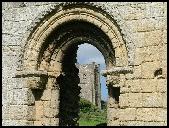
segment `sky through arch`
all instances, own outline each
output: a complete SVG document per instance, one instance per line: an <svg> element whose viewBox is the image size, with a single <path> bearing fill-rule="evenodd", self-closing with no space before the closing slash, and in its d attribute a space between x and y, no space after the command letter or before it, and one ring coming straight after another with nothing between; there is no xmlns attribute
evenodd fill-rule
<svg viewBox="0 0 169 128"><path fill-rule="evenodd" d="M97 62L95 63L100 64L100 70L102 70L106 68L105 62L104 58L102 54L97 48L90 44L84 43L86 44L83 44L79 45L79 47L77 53L77 62L80 64L89 64L93 62ZM108 96L108 92L106 84L106 77L104 77L101 75L100 75L101 91L101 99L105 101L107 101Z"/></svg>

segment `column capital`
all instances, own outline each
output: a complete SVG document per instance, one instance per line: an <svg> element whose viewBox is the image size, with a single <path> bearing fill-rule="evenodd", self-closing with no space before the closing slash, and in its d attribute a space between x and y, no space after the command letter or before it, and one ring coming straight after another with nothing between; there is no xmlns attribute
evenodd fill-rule
<svg viewBox="0 0 169 128"><path fill-rule="evenodd" d="M48 77L48 73L45 71L41 71L31 70L33 71L29 70L31 71L18 71L13 78L21 78L25 81L26 87L29 87L31 89L43 89L45 86L47 82Z"/></svg>
<svg viewBox="0 0 169 128"><path fill-rule="evenodd" d="M133 68L131 67L113 67L107 70L103 70L102 69L101 74L106 77L108 75L113 75L122 74L133 73Z"/></svg>

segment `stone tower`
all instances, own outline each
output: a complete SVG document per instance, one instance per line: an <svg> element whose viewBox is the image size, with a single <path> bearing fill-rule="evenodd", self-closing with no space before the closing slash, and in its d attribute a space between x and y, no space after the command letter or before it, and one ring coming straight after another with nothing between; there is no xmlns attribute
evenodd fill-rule
<svg viewBox="0 0 169 128"><path fill-rule="evenodd" d="M79 68L79 75L80 81L79 85L81 88L81 90L80 97L84 98L100 108L101 108L101 94L100 73L100 65L95 63L96 62L92 62L92 64L81 64L76 66Z"/></svg>

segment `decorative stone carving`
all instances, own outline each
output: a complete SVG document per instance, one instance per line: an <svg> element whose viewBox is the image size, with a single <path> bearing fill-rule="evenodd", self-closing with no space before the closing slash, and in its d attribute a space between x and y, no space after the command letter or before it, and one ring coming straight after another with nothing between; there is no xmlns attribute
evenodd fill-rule
<svg viewBox="0 0 169 128"><path fill-rule="evenodd" d="M107 83L106 81L107 85L111 85L110 84L114 86L115 87L120 87L120 74L122 74L133 73L133 69L130 67L114 67L108 70L102 70L101 73L103 76L107 77Z"/></svg>
<svg viewBox="0 0 169 128"><path fill-rule="evenodd" d="M30 87L32 89L44 89L45 86L44 86L46 83L48 79L48 73L43 71L20 71L19 73L18 71L15 77L16 78L23 78L25 81L28 87Z"/></svg>
<svg viewBox="0 0 169 128"><path fill-rule="evenodd" d="M112 75L118 74L122 74L133 73L133 69L130 67L114 67L108 70L103 70L102 69L101 74L106 77L107 75L111 75L114 74Z"/></svg>

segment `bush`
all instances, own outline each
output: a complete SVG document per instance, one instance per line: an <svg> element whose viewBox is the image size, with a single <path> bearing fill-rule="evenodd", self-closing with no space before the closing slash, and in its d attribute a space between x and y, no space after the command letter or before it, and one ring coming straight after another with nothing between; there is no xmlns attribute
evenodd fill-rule
<svg viewBox="0 0 169 128"><path fill-rule="evenodd" d="M105 125L106 121L106 109L101 110L96 106L94 105L90 102L82 98L80 100L80 112L79 117L80 115L79 124L81 126L85 124L85 126L95 126L99 124L104 123Z"/></svg>
<svg viewBox="0 0 169 128"><path fill-rule="evenodd" d="M82 98L80 98L80 111L85 112L83 113L90 112L94 112L98 110L98 108L89 101L86 100Z"/></svg>

